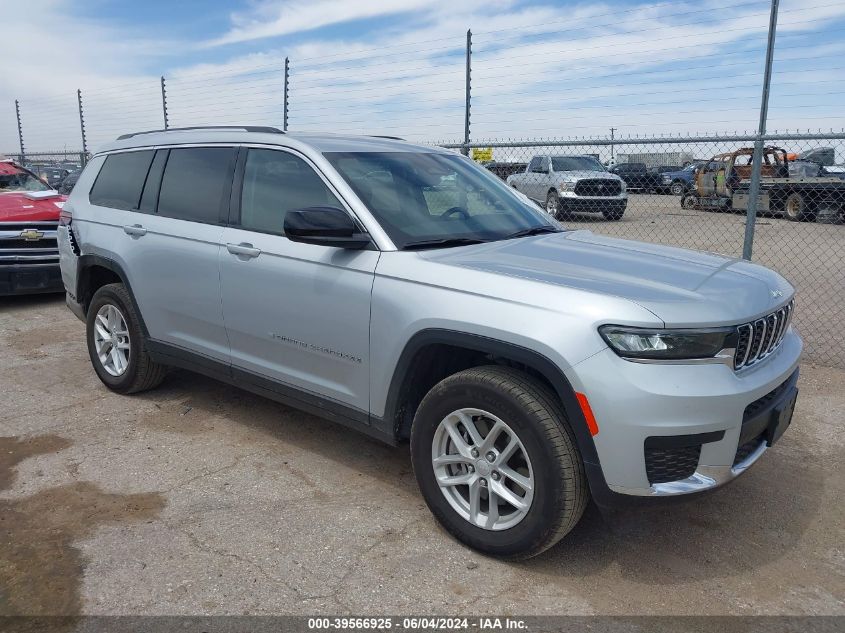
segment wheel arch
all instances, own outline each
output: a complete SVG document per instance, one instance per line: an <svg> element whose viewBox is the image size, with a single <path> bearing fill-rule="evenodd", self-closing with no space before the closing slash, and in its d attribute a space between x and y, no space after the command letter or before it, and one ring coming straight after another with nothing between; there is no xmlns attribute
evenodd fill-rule
<svg viewBox="0 0 845 633"><path fill-rule="evenodd" d="M88 254L79 256L79 274L77 279L76 296L84 311L86 313L94 295L99 288L110 283L120 283L125 286L132 302L134 309L140 320L140 326L144 336L148 338L148 331L126 274L120 264L111 259L99 255Z"/></svg>
<svg viewBox="0 0 845 633"><path fill-rule="evenodd" d="M470 367L495 364L510 366L524 371L550 388L560 401L585 463L598 464L596 448L574 390L563 372L549 359L540 353L519 345L471 333L442 329L428 329L416 333L406 344L395 367L389 388L383 418L386 426L390 425L395 438L399 441L409 438L414 415L424 395L438 382L447 376Z"/></svg>

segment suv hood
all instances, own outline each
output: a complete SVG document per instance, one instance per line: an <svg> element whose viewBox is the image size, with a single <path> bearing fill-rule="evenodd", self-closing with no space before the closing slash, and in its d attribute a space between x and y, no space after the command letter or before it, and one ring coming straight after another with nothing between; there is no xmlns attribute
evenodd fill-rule
<svg viewBox="0 0 845 633"><path fill-rule="evenodd" d="M0 192L0 222L33 222L58 221L61 208L67 197L54 192L50 196L48 192L39 193L39 197L34 197L25 192L11 191L13 192Z"/></svg>
<svg viewBox="0 0 845 633"><path fill-rule="evenodd" d="M652 312L669 327L695 327L740 324L771 311L787 302L795 292L792 286L777 273L749 262L720 255L596 235L589 231L581 230L426 252L424 256L442 264L452 265L628 299ZM613 315L607 315L608 322L613 322Z"/></svg>

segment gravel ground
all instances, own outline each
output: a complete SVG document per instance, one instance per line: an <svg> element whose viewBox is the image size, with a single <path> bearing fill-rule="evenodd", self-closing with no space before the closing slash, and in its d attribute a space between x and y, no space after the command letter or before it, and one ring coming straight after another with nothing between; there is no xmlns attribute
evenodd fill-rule
<svg viewBox="0 0 845 633"><path fill-rule="evenodd" d="M188 372L174 372L158 390L129 398L111 394L99 383L90 367L83 340L83 327L56 297L0 299L0 614L311 614L315 613L636 614L845 614L845 480L843 472L845 370L804 365L794 423L781 441L746 475L719 492L678 505L605 517L591 506L580 525L557 546L532 561L516 564L489 559L459 545L435 524L415 487L407 447L391 448L356 433Z"/></svg>

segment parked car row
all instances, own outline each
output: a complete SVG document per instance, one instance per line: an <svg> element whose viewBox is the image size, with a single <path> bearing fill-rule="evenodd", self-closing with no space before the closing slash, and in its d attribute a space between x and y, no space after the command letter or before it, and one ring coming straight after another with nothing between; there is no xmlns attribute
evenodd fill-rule
<svg viewBox="0 0 845 633"><path fill-rule="evenodd" d="M845 219L845 182L839 173L828 173L826 167L811 161L790 161L788 152L782 148L772 146L764 148L760 176L760 194L757 200L757 213L781 215L791 221L815 221L820 214ZM744 210L748 208L753 156L754 148L748 147L731 152L716 155L695 171L694 186L683 194L680 201L682 207L688 209L713 210Z"/></svg>

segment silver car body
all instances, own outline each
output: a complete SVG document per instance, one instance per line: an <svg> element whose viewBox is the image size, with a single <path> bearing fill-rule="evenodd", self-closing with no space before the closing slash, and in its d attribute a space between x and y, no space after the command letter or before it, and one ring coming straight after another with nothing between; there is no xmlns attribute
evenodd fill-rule
<svg viewBox="0 0 845 633"><path fill-rule="evenodd" d="M545 206L548 194L552 191L556 192L564 206L570 206L579 211L601 211L607 204L616 205L627 203L627 193L624 181L617 175L604 171L587 171L583 170L573 171L554 171L552 156L541 155L533 157L523 173L513 174L507 178L507 184L519 191L542 206ZM583 181L591 181L600 185L587 196L577 190L577 185ZM603 184L607 184L608 194L601 192Z"/></svg>
<svg viewBox="0 0 845 633"><path fill-rule="evenodd" d="M792 326L768 357L738 372L725 362L639 363L620 358L597 332L602 324L684 328L745 324L790 303L795 291L783 277L761 266L723 256L600 236L580 230L419 252L398 250L367 208L322 154L337 151L442 152L446 150L379 138L276 134L229 130L204 130L141 135L107 145L86 167L66 204L73 215L73 245L67 227L60 227L61 266L70 306L81 317L83 309L75 296L81 262L87 255L107 259L120 267L135 296L150 338L254 374L296 391L320 397L353 410L370 426L381 420L387 433L394 425L386 419L395 375L409 342L421 332L459 332L527 350L550 361L565 376L575 392L587 395L600 431L593 438L600 472L611 491L632 495L673 495L714 487L738 475L765 451L765 443L739 465L734 463L744 408L795 374L803 343ZM303 156L371 236L375 249L349 250L291 242L285 236L251 233L234 227L205 225L92 205L87 197L107 152L199 145L265 147ZM721 440L704 444L695 475L683 481L649 485L642 449L646 437L704 433L724 430ZM230 251L230 246L247 243L261 252L256 258Z"/></svg>

